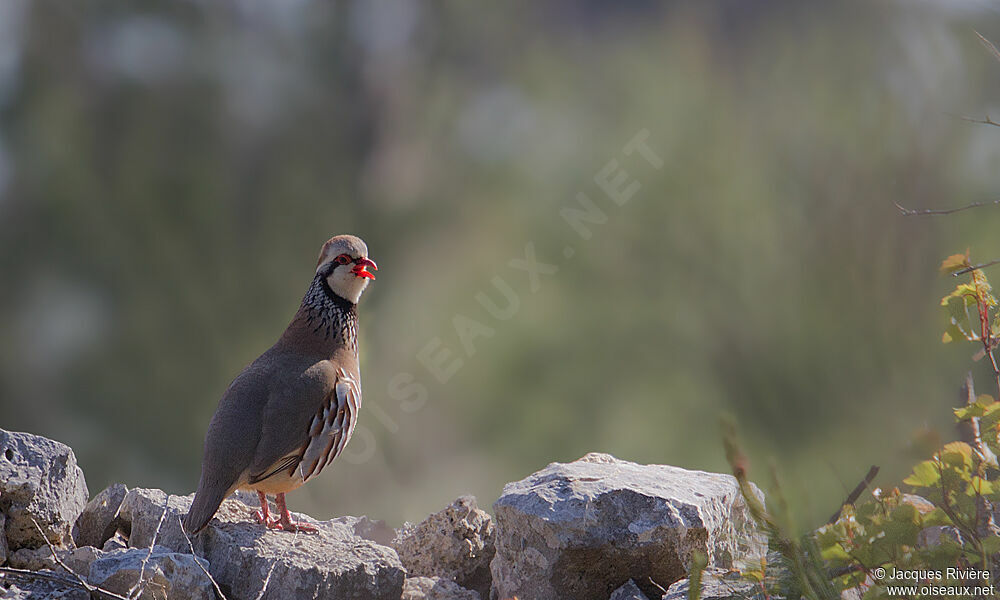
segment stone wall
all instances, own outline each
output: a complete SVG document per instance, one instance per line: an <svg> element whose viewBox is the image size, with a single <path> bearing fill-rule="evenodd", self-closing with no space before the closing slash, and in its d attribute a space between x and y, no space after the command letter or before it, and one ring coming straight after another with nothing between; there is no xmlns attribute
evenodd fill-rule
<svg viewBox="0 0 1000 600"><path fill-rule="evenodd" d="M240 492L225 501L204 532L189 538L180 525L193 496L173 496L159 490L113 485L90 498L84 477L70 448L42 437L0 430L0 598L175 598L247 600L310 598L405 600L567 600L681 598L692 553L699 552L709 558L708 581L717 582L764 557L767 542L750 518L733 477L660 465L641 465L594 453L571 463L554 463L520 481L509 483L493 506L495 518L479 508L474 497L463 496L419 524L406 524L397 530L367 517L341 517L323 522L299 513L294 518L317 525L316 534L268 530L254 520L257 498ZM725 598L725 583L706 587L712 598Z"/></svg>

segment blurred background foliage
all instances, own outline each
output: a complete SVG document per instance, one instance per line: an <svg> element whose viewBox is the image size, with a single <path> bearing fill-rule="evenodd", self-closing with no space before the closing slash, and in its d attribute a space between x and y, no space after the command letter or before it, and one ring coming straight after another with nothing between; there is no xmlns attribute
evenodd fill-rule
<svg viewBox="0 0 1000 600"><path fill-rule="evenodd" d="M942 346L938 300L953 284L936 275L940 258L972 246L974 260L1000 256L996 208L935 219L901 217L897 208L951 207L996 198L1000 190L1000 131L956 117L1000 115L1000 70L974 36L1000 37L1000 14L988 2L652 2L513 2L501 3L271 0L165 2L5 0L0 12L0 427L47 435L74 446L93 493L114 480L188 494L198 479L202 437L220 394L238 371L273 342L299 304L321 243L336 232L364 236L381 270L361 305L365 407L354 456L289 498L293 506L322 518L361 513L391 521L416 520L464 492L490 505L505 482L590 451L696 469L726 470L717 419L726 410L736 415L752 457L773 457L806 524L825 520L872 463L883 466L882 485L898 482L937 437L954 437L950 410L969 358L964 349ZM594 176L613 158L643 186L629 203L617 208L595 187ZM582 241L559 215L582 191L608 212L608 222ZM474 298L480 290L501 301L490 280L499 274L517 292L521 306L511 320L497 321ZM438 382L417 357L433 338L464 364L447 383ZM560 265L533 293L523 272L508 266L531 241L541 261ZM622 145L642 129L666 164L660 171L622 154ZM452 324L460 314L491 328L468 357ZM424 405L393 393L389 382L400 374L428 390Z"/></svg>

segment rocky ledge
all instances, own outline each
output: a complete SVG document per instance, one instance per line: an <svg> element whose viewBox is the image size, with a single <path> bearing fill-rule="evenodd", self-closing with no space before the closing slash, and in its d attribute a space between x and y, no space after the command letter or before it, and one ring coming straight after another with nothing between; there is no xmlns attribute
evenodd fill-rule
<svg viewBox="0 0 1000 600"><path fill-rule="evenodd" d="M590 454L572 463L554 463L520 481L507 484L494 506L495 519L478 507L475 498L465 495L419 524L405 524L398 531L366 517L342 517L322 522L298 513L295 518L315 524L319 532L311 534L266 530L253 521L256 496L238 493L226 500L205 531L189 538L179 524L193 498L115 484L91 498L71 448L43 437L0 430L0 599L42 598L197 599L259 600L309 597L393 600L565 600L687 598L685 574L695 551L707 556L712 585L703 586L703 598L747 597L749 590L725 580L746 564L761 563L767 542L750 517L733 477L660 465L639 465L604 454Z"/></svg>

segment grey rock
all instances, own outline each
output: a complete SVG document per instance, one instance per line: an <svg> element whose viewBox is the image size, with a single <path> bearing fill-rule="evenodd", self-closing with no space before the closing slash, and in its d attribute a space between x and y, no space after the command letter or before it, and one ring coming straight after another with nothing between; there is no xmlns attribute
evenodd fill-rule
<svg viewBox="0 0 1000 600"><path fill-rule="evenodd" d="M913 494L903 494L901 501L901 503L910 505L917 509L920 514L928 514L936 509L936 505L925 498L921 496Z"/></svg>
<svg viewBox="0 0 1000 600"><path fill-rule="evenodd" d="M328 521L320 522L305 515L295 514L295 519L316 524L320 531L314 534L268 530L254 520L253 513L259 508L231 497L224 502L206 530L191 539L195 554L210 562L209 571L230 598L256 598L263 588L262 600L296 597L329 597L362 599L399 600L405 573L397 555L392 549L357 536L352 525ZM130 548L147 548L154 542L176 552L191 552L180 523L194 496L168 496L160 490L131 489L122 504L120 515L131 528L129 543Z"/></svg>
<svg viewBox="0 0 1000 600"><path fill-rule="evenodd" d="M127 493L120 506L119 516L128 534L128 546L132 548L147 548L155 543L177 552L191 552L180 521L186 513L191 503L191 497L169 495L160 490L153 489L133 488Z"/></svg>
<svg viewBox="0 0 1000 600"><path fill-rule="evenodd" d="M462 587L477 591L481 596L488 597L491 584L490 563L495 553L495 533L492 518L478 507L474 496L462 496L440 511L432 515L417 525L408 524L399 530L392 544L409 574L430 577L438 577L454 581Z"/></svg>
<svg viewBox="0 0 1000 600"><path fill-rule="evenodd" d="M7 573L0 574L0 600L91 600L90 594L76 581L67 576L47 571L27 574Z"/></svg>
<svg viewBox="0 0 1000 600"><path fill-rule="evenodd" d="M452 581L437 577L414 577L405 579L401 600L481 600L480 595L476 592L460 586Z"/></svg>
<svg viewBox="0 0 1000 600"><path fill-rule="evenodd" d="M9 566L33 571L48 570L59 572L65 572L52 555L51 549L46 546L35 549L21 548L9 556ZM86 576L92 563L104 553L100 550L90 547L84 547L71 550L55 550L59 560L75 573L82 576Z"/></svg>
<svg viewBox="0 0 1000 600"><path fill-rule="evenodd" d="M72 526L83 509L89 496L83 472L78 466L73 452L68 446L43 437L24 433L10 432L0 429L0 511L6 515L5 533L9 549L13 551L23 548L37 548L43 546L46 537L56 547L73 548ZM42 532L38 531L32 521L38 524Z"/></svg>
<svg viewBox="0 0 1000 600"><path fill-rule="evenodd" d="M215 600L214 588L205 570L209 566L206 560L188 554L176 553L160 546L154 546L151 551L147 549L135 549L119 550L105 554L91 564L87 578L89 583L123 596L130 596L130 591L136 588L137 596L131 596L143 600L165 600L169 598L182 598L194 600Z"/></svg>
<svg viewBox="0 0 1000 600"><path fill-rule="evenodd" d="M661 465L639 465L604 454L589 454L574 463L554 463L523 480L507 484L494 506L497 524L496 555L491 564L493 579L493 597L506 598L517 596L540 600L571 598L578 600L605 600L630 577L648 597L661 593L651 582L667 585L685 577L693 550L702 551L712 566L728 570L744 561L760 561L766 550L766 537L760 532L749 514L734 477Z"/></svg>
<svg viewBox="0 0 1000 600"><path fill-rule="evenodd" d="M859 587L855 587L846 589L840 592L840 596L841 600L862 600L864 595L864 591Z"/></svg>
<svg viewBox="0 0 1000 600"><path fill-rule="evenodd" d="M88 502L83 511L77 519L73 529L73 537L77 546L90 546L101 548L114 534L119 523L119 510L129 488L119 482L108 487Z"/></svg>
<svg viewBox="0 0 1000 600"><path fill-rule="evenodd" d="M390 546L396 534L395 530L387 525L385 521L370 519L366 516L357 517L353 516L342 516L330 520L331 523L342 524L350 528L357 536L384 546Z"/></svg>
<svg viewBox="0 0 1000 600"><path fill-rule="evenodd" d="M610 600L649 600L645 594L644 595L632 579L629 579L626 583L613 592L609 599Z"/></svg>
<svg viewBox="0 0 1000 600"><path fill-rule="evenodd" d="M107 552L122 549L128 548L128 538L120 531L116 531L114 535L103 544L102 549Z"/></svg>
<svg viewBox="0 0 1000 600"><path fill-rule="evenodd" d="M0 512L0 567L6 563L9 551L5 533L5 524L6 518L3 512Z"/></svg>
<svg viewBox="0 0 1000 600"><path fill-rule="evenodd" d="M950 526L931 526L920 531L917 537L917 546L926 548L939 546L943 541L947 540L959 546L964 545L962 534L957 528Z"/></svg>
<svg viewBox="0 0 1000 600"><path fill-rule="evenodd" d="M737 574L730 575L726 571L707 569L702 573L700 600L766 600L758 584L743 579ZM687 600L689 593L689 579L683 579L672 584L662 596L661 600Z"/></svg>

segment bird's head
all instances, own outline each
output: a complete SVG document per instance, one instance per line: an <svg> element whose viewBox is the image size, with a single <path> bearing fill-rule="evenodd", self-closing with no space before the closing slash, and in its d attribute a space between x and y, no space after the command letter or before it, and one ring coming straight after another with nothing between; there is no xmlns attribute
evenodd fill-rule
<svg viewBox="0 0 1000 600"><path fill-rule="evenodd" d="M323 245L319 257L316 274L325 278L328 285L335 294L356 305L369 280L375 280L375 276L366 269L377 270L375 262L368 258L367 246L360 238L350 235L339 235L330 239Z"/></svg>

